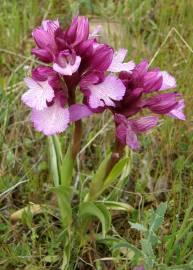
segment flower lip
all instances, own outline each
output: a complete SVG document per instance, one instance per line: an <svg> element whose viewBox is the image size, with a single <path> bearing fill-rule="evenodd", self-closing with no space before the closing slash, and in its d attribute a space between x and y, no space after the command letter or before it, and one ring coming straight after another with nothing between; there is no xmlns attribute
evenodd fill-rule
<svg viewBox="0 0 193 270"><path fill-rule="evenodd" d="M54 90L49 83L48 80L42 81L37 81L31 78L25 78L25 82L29 89L22 95L22 101L28 106L37 110L42 110L46 108L47 106L47 102L51 102L53 100L54 96Z"/></svg>
<svg viewBox="0 0 193 270"><path fill-rule="evenodd" d="M85 80L80 84L83 91L87 97L89 106L93 109L98 109L96 108L101 107L110 106L115 107L115 101L117 100L121 100L123 96L125 93L125 87L121 80L115 77L116 76L109 75L101 82L97 83L98 77L91 73L92 74L89 74L90 78Z"/></svg>

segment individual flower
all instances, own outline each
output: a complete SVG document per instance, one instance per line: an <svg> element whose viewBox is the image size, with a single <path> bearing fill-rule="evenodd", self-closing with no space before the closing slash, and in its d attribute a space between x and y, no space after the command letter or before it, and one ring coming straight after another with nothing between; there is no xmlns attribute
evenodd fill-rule
<svg viewBox="0 0 193 270"><path fill-rule="evenodd" d="M58 80L57 74L54 72L52 68L46 67L40 67L35 69L34 69L32 73L32 78L28 77L24 79L24 80L26 84L29 89L22 95L22 100L25 104L31 108L37 109L38 110L42 110L46 108L47 107L47 103L52 101L54 97L54 91L53 84L54 80Z"/></svg>
<svg viewBox="0 0 193 270"><path fill-rule="evenodd" d="M109 75L105 77L103 72L98 71L94 71L89 73L88 73L83 76L80 83L80 87L83 92L87 98L88 104L91 109L96 109L100 107L110 106L113 107L115 106L115 101L117 101L121 100L124 95L125 91L125 87L121 80L116 77L112 75Z"/></svg>
<svg viewBox="0 0 193 270"><path fill-rule="evenodd" d="M157 125L158 119L158 117L154 116L150 116L142 117L138 119L127 120L125 116L117 114L115 114L115 121L117 126L116 129L116 135L122 144L127 145L133 149L138 149L139 147L139 143L137 137L137 135L148 131Z"/></svg>
<svg viewBox="0 0 193 270"><path fill-rule="evenodd" d="M26 84L29 89L23 94L21 99L26 105L32 109L31 116L31 120L36 130L42 132L47 136L62 132L67 128L70 122L73 122L88 116L92 114L92 112L86 105L82 104L75 104L69 107L68 104L68 93L66 88L62 81L55 71L50 67L46 67L40 66L32 71L32 78L28 77L24 79Z"/></svg>
<svg viewBox="0 0 193 270"><path fill-rule="evenodd" d="M42 61L50 63L49 62L53 61L54 57L54 55L57 51L57 46L55 40L55 33L58 28L59 28L59 24L58 20L53 21L49 20L44 20L42 23L41 27L36 28L32 33L32 35L37 45L37 48L32 49L32 53Z"/></svg>

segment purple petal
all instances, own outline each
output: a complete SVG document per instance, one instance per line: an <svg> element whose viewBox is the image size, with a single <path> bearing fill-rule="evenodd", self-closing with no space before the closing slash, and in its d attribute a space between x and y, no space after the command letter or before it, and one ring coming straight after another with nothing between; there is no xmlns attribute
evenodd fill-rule
<svg viewBox="0 0 193 270"><path fill-rule="evenodd" d="M147 117L142 117L136 120L132 120L130 121L132 125L132 126L136 133L141 133L149 131L151 129L157 125L158 121L158 117L154 116L145 116Z"/></svg>
<svg viewBox="0 0 193 270"><path fill-rule="evenodd" d="M167 115L171 117L176 118L181 120L185 120L186 118L183 112L184 106L185 108L184 100L182 99L178 101L178 103L175 108L170 111Z"/></svg>
<svg viewBox="0 0 193 270"><path fill-rule="evenodd" d="M104 81L104 72L99 71L95 70L96 71L89 72L83 75L80 82L80 88L83 90L88 90L89 85L98 84Z"/></svg>
<svg viewBox="0 0 193 270"><path fill-rule="evenodd" d="M180 95L177 93L163 93L165 94L160 94L152 97L146 100L144 106L149 108L152 112L160 114L166 114L168 113L175 108L178 103L177 98Z"/></svg>
<svg viewBox="0 0 193 270"><path fill-rule="evenodd" d="M161 84L160 90L166 90L171 88L175 88L176 86L176 82L175 78L168 73L169 72L163 71L161 71L159 72L163 79L162 86Z"/></svg>
<svg viewBox="0 0 193 270"><path fill-rule="evenodd" d="M121 143L126 145L126 144L133 149L138 149L139 147L139 143L137 137L137 135L134 129L133 128L133 124L132 122L127 120L126 117L120 114L115 114L115 118L116 124L119 124L116 127L116 135L119 140Z"/></svg>
<svg viewBox="0 0 193 270"><path fill-rule="evenodd" d="M95 50L94 54L91 60L91 67L92 69L96 69L102 71L103 71L107 70L111 63L113 58L113 49L109 46L105 44L101 44L103 45L97 45L96 49Z"/></svg>
<svg viewBox="0 0 193 270"><path fill-rule="evenodd" d="M144 92L147 93L148 93L159 90L163 82L163 79L161 75L160 76L160 72L156 71L150 71L146 73L146 76L145 74L143 81L144 79Z"/></svg>
<svg viewBox="0 0 193 270"><path fill-rule="evenodd" d="M148 70L148 62L147 60L143 60L137 65L136 64L135 70L134 68L132 75L134 80L137 79L135 80L139 80L139 79L144 77Z"/></svg>
<svg viewBox="0 0 193 270"><path fill-rule="evenodd" d="M71 76L71 75L77 71L80 65L81 59L81 57L80 56L76 56L75 61L72 65L70 62L66 63L65 67L61 67L58 63L54 63L53 65L53 69L60 74L65 75Z"/></svg>
<svg viewBox="0 0 193 270"><path fill-rule="evenodd" d="M134 69L135 65L136 64L132 61L126 62L128 63L123 63L124 60L127 53L127 50L123 48L118 51L114 53L112 61L108 69L108 71L114 72L118 72L125 71L130 72Z"/></svg>
<svg viewBox="0 0 193 270"><path fill-rule="evenodd" d="M51 39L50 38L50 34L41 28L39 27L40 28L36 28L32 33L33 38L34 38L36 43L38 47L43 49L52 43Z"/></svg>
<svg viewBox="0 0 193 270"><path fill-rule="evenodd" d="M54 104L49 107L48 107L43 110L39 111L35 109L32 110L31 119L33 123L36 130L41 132L48 136L63 132L68 126L69 121L69 110L61 107L59 102L55 102Z"/></svg>
<svg viewBox="0 0 193 270"><path fill-rule="evenodd" d="M42 110L47 107L47 102L51 102L53 100L54 96L54 92L53 88L49 85L48 80L39 82L36 81L31 78L25 78L25 82L26 84L29 88L29 90L22 95L22 101L28 106L37 110Z"/></svg>
<svg viewBox="0 0 193 270"><path fill-rule="evenodd" d="M48 63L52 62L53 58L52 54L48 51L45 49L33 48L32 51L31 51L33 55L34 55L42 61Z"/></svg>
<svg viewBox="0 0 193 270"><path fill-rule="evenodd" d="M88 19L85 17L83 16L77 17L78 16L74 17L70 26L66 32L66 37L69 43L71 43L71 46L76 46L82 42L88 39L89 33L89 26Z"/></svg>
<svg viewBox="0 0 193 270"><path fill-rule="evenodd" d="M48 79L50 77L54 77L56 76L56 72L50 67L46 66L40 66L32 70L32 78L37 81L44 81Z"/></svg>
<svg viewBox="0 0 193 270"><path fill-rule="evenodd" d="M108 106L115 106L114 100L115 101L121 100L125 93L125 87L121 81L121 80L111 75L110 75L106 77L104 81L98 84L94 85L89 85L88 88L90 92L89 99L89 104L91 108L104 107L105 105Z"/></svg>
<svg viewBox="0 0 193 270"><path fill-rule="evenodd" d="M117 112L114 116L115 122L118 124L124 123L126 126L127 122L127 118L123 115L121 114L117 114Z"/></svg>
<svg viewBox="0 0 193 270"><path fill-rule="evenodd" d="M60 27L58 19L56 20L51 21L53 20L43 20L42 23L42 28L47 32L54 32Z"/></svg>
<svg viewBox="0 0 193 270"><path fill-rule="evenodd" d="M137 134L135 132L129 124L129 122L127 128L126 140L126 144L132 148L132 149L137 150L139 147L139 142L137 138Z"/></svg>
<svg viewBox="0 0 193 270"><path fill-rule="evenodd" d="M127 127L124 123L120 123L116 128L116 136L123 145L126 145L126 139Z"/></svg>
<svg viewBox="0 0 193 270"><path fill-rule="evenodd" d="M83 104L74 104L69 107L70 118L70 122L74 122L81 119L89 116L93 114L93 112L88 108L89 107Z"/></svg>

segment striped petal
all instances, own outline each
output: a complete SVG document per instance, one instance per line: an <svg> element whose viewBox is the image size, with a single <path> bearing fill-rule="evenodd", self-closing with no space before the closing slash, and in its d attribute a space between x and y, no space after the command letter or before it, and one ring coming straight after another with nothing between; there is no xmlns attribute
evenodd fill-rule
<svg viewBox="0 0 193 270"><path fill-rule="evenodd" d="M48 80L44 81L36 81L31 78L25 78L25 80L24 80L29 89L29 90L22 95L22 101L28 106L37 110L42 110L47 107L47 102L51 102L54 97L54 92L53 88L49 85Z"/></svg>
<svg viewBox="0 0 193 270"><path fill-rule="evenodd" d="M125 93L125 87L121 80L111 75L110 75L106 77L104 81L98 84L87 86L90 91L89 100L89 104L91 108L104 107L105 105L108 106L115 106L114 100L115 101L121 100Z"/></svg>
<svg viewBox="0 0 193 270"><path fill-rule="evenodd" d="M32 110L31 119L33 123L36 130L39 131L48 136L63 132L68 126L69 120L70 122L69 110L61 107L59 102L55 102L52 106L48 107L43 110L40 111L35 109Z"/></svg>

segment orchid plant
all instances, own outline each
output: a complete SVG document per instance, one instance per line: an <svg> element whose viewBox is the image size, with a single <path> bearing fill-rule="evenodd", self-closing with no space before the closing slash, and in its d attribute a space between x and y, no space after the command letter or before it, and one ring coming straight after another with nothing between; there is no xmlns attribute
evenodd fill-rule
<svg viewBox="0 0 193 270"><path fill-rule="evenodd" d="M98 201L100 196L121 173L127 161L123 154L126 145L135 150L139 148L138 135L146 132L159 124L159 117L165 115L182 120L186 120L183 112L184 106L184 101L180 94L174 91L166 91L176 88L176 79L168 73L157 68L150 69L147 60L142 60L138 65L132 61L124 62L127 53L126 49L122 48L116 51L109 45L100 42L99 27L90 34L89 29L89 22L87 18L75 16L67 30L62 29L58 20L43 20L42 25L31 32L37 47L32 49L32 53L42 64L31 71L31 76L24 79L27 89L21 98L24 104L31 108L31 120L35 129L48 137L49 141L51 165L54 184L53 190L57 195L61 216L61 220L64 231L64 252L62 269L69 269L70 254L73 246L72 236L76 225L73 221L72 206L72 199L73 169L75 165L76 156L80 152L82 133L82 119L90 117L94 114L102 114L107 110L112 113L115 124L115 145L112 153L107 156L97 170L83 199L79 204L78 217L82 228L86 228L90 221L90 216L94 215L102 222L102 233L104 237L109 228L110 218L109 209L122 209L131 210L127 204L109 201ZM72 141L65 155L62 154L60 143L56 134L63 133L73 122L75 127L72 136ZM77 97L81 98L82 102L77 103ZM145 115L149 110L152 115Z"/></svg>

